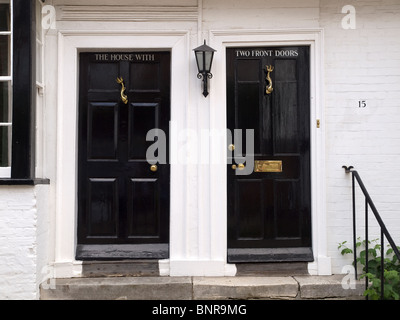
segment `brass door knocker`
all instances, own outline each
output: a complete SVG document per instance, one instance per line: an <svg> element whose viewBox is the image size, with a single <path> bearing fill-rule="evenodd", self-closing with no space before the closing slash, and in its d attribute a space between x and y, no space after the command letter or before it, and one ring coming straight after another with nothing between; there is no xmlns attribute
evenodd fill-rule
<svg viewBox="0 0 400 320"><path fill-rule="evenodd" d="M124 104L127 104L128 102L128 98L126 94L124 93L126 89L124 83L123 79L122 77L118 77L116 81L117 81L118 84L121 84L121 98Z"/></svg>
<svg viewBox="0 0 400 320"><path fill-rule="evenodd" d="M274 70L274 67L272 65L266 66L267 74L267 78L266 78L268 82L267 89L266 87L266 92L267 94L271 94L273 90L273 84L272 80L270 76L271 72L275 71Z"/></svg>

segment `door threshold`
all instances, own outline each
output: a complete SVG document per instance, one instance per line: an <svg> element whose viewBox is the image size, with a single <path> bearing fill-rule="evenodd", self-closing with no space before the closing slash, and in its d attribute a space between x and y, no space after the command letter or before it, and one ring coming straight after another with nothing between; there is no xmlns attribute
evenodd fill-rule
<svg viewBox="0 0 400 320"><path fill-rule="evenodd" d="M105 261L98 260L94 261L82 261L82 278L120 277L156 277L160 276L159 264L158 260L125 260Z"/></svg>
<svg viewBox="0 0 400 320"><path fill-rule="evenodd" d="M273 262L269 263L237 263L236 266L237 272L236 277L246 276L257 277L273 277L309 275L307 262Z"/></svg>
<svg viewBox="0 0 400 320"><path fill-rule="evenodd" d="M110 260L141 259L168 259L169 255L169 244L112 244L114 245L106 244L78 244L76 251L76 260Z"/></svg>
<svg viewBox="0 0 400 320"><path fill-rule="evenodd" d="M297 247L293 248L242 248L228 249L228 263L260 263L293 262L310 262L314 261L312 249L309 247Z"/></svg>

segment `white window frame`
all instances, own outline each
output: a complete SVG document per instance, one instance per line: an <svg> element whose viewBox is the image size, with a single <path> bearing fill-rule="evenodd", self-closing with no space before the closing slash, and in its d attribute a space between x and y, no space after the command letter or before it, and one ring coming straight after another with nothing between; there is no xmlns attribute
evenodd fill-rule
<svg viewBox="0 0 400 320"><path fill-rule="evenodd" d="M41 60L40 66L40 70L39 70L37 65L36 76L36 86L40 95L43 95L44 85L44 67L43 63L44 61L43 57L44 53L44 36L42 27L41 22L41 18L40 21L36 21L36 29L40 28L41 30L40 34L40 38L38 38L36 33L36 45L41 47L40 51L37 50L36 54L42 53L40 54L42 55L38 58ZM37 11L39 7L40 16L42 16L42 14L43 2L40 0L36 0L36 9ZM40 78L40 82L38 78L38 73L40 73Z"/></svg>
<svg viewBox="0 0 400 320"><path fill-rule="evenodd" d="M45 32L42 26L42 22L43 14L42 10L44 5L41 0L36 0L36 6L35 10L36 20L36 30L40 29L40 35L39 39L37 31L36 33L36 90L37 88L36 95L36 151L35 172L36 176L42 176L44 173L43 163L44 163L44 135L44 116L45 100L43 96L45 88L44 57L45 37ZM41 48L38 51L38 45ZM40 63L37 63L39 61L40 59Z"/></svg>

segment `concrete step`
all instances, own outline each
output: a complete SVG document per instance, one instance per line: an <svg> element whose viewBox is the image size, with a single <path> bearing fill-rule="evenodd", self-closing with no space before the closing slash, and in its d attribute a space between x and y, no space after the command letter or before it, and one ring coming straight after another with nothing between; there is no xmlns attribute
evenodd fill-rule
<svg viewBox="0 0 400 320"><path fill-rule="evenodd" d="M323 276L301 276L268 277L260 276L256 277L250 276L222 277L111 277L56 279L41 285L41 300L48 300L223 300L232 299L249 300L254 299L277 300L306 300L310 299L325 300L363 299L364 281L356 281L356 289L344 289L342 283L345 275Z"/></svg>

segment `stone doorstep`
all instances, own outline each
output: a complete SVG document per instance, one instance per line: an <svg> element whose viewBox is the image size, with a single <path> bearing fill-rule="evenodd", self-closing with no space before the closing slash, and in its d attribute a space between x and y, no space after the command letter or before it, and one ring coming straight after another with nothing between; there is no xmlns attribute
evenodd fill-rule
<svg viewBox="0 0 400 320"><path fill-rule="evenodd" d="M324 276L296 276L294 277L299 284L300 299L329 299L364 300L365 298L363 295L365 288L365 280L354 280L354 275L338 274L340 275ZM343 286L347 287L348 289L343 288Z"/></svg>
<svg viewBox="0 0 400 320"><path fill-rule="evenodd" d="M180 300L189 299L192 295L192 279L189 277L105 277L101 278L81 278L55 279L55 283L51 281L49 284L45 283L45 290L41 284L40 293L41 300Z"/></svg>
<svg viewBox="0 0 400 320"><path fill-rule="evenodd" d="M234 299L243 300L254 299L277 300L303 300L314 299L318 300L343 299L363 299L364 281L356 281L356 289L350 289L346 290L342 288L342 280L347 275L335 275L333 276L293 276L277 277L139 277L83 278L57 279L48 284L41 284L41 300L221 300Z"/></svg>
<svg viewBox="0 0 400 320"><path fill-rule="evenodd" d="M296 299L298 292L298 284L296 280L291 277L241 277L223 278L217 277L213 278L201 277L193 277L193 299L197 300L240 299Z"/></svg>

